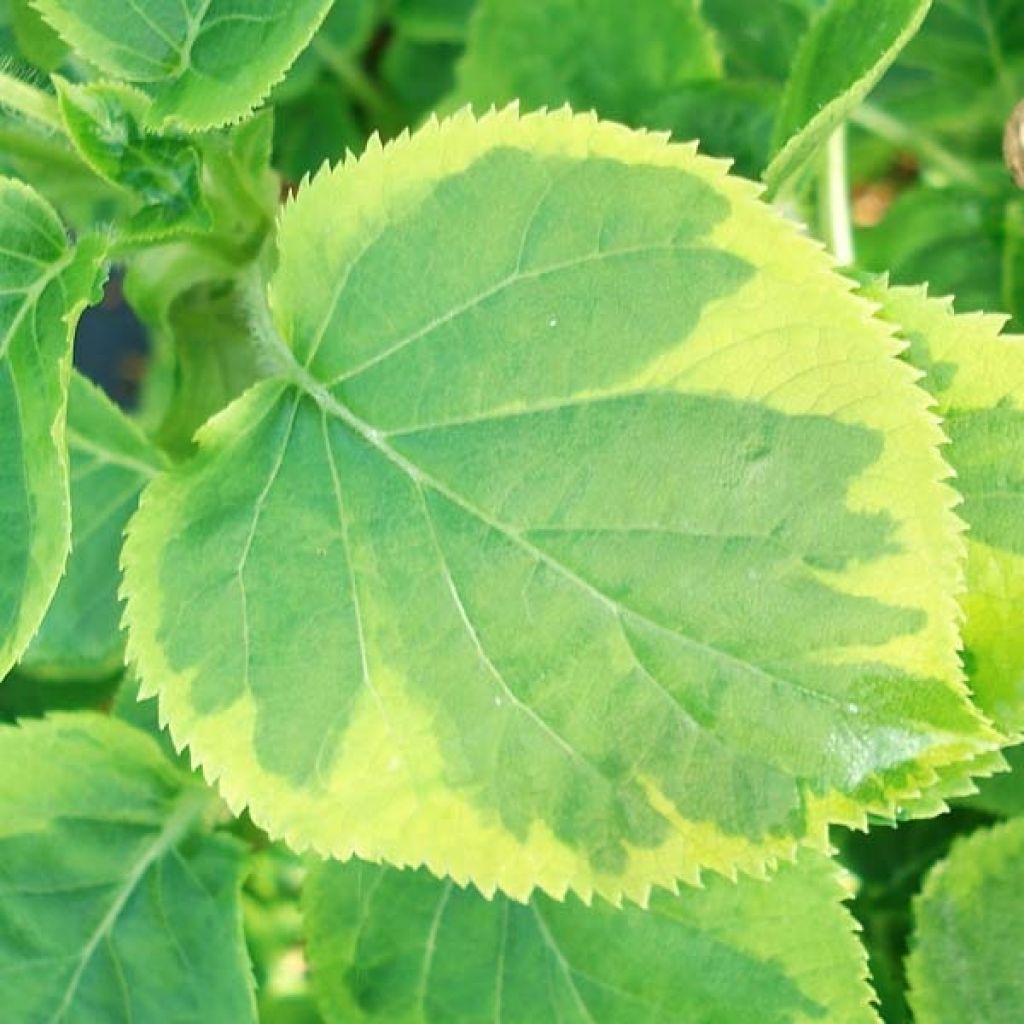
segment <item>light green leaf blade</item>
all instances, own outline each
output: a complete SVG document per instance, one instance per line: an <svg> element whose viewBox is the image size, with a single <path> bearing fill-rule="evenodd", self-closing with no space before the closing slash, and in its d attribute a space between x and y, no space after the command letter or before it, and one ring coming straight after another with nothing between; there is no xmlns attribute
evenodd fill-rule
<svg viewBox="0 0 1024 1024"><path fill-rule="evenodd" d="M187 129L205 129L225 124L248 115L269 93L310 40L330 8L332 0L248 0L244 5L232 0L82 0L37 0L37 7L75 52L106 73L141 87L154 100L147 119L155 127L171 121Z"/></svg>
<svg viewBox="0 0 1024 1024"><path fill-rule="evenodd" d="M813 244L756 199L756 189L690 148L568 112L521 117L513 108L475 122L468 112L315 178L283 216L266 341L280 361L279 379L259 383L200 432L197 457L148 486L123 550L131 653L179 743L186 743L234 808L248 803L255 821L296 846L428 867L524 898L534 888L644 898L650 885L697 879L701 867L757 872L804 841L824 847L827 821L858 821L935 782L937 768L992 749L997 739L965 700L956 653L960 542L937 426L891 334Z"/></svg>
<svg viewBox="0 0 1024 1024"><path fill-rule="evenodd" d="M50 608L20 665L22 670L36 677L85 679L107 677L116 672L122 660L123 640L120 629L121 607L117 594L120 581L119 560L123 531L136 506L142 486L168 464L165 459L125 415L79 373L71 373L67 431L71 476L72 546L66 569Z"/></svg>
<svg viewBox="0 0 1024 1024"><path fill-rule="evenodd" d="M1017 1024L1024 999L1024 972L1021 968L1021 951L1024 946L1024 889L1021 885L1021 866L1024 862L1024 819L1018 819L987 831L979 832L955 845L949 857L932 870L914 907L916 927L914 945L908 963L910 1000L917 1024L962 1024L966 1021L983 1021L987 1024Z"/></svg>
<svg viewBox="0 0 1024 1024"><path fill-rule="evenodd" d="M457 69L457 84L452 106L471 103L481 112L493 105L502 106L517 99L527 109L571 103L576 109L595 109L601 116L642 127L646 110L675 88L694 80L719 77L721 68L713 34L702 19L696 0L638 0L630 5L629 18L623 18L621 5L615 0L553 0L543 3L523 3L518 0L483 0L470 24L466 53Z"/></svg>
<svg viewBox="0 0 1024 1024"><path fill-rule="evenodd" d="M924 374L922 384L934 395L951 443L946 451L965 502L958 511L968 525L967 544L966 593L962 596L964 658L977 704L1010 736L1024 733L1024 449L1024 339L999 335L1005 318L975 314L954 316L950 300L928 298L925 288L887 287L881 279L864 287L865 295L881 304L881 315L898 325L909 342L906 358Z"/></svg>
<svg viewBox="0 0 1024 1024"><path fill-rule="evenodd" d="M525 907L498 895L492 901L427 874L362 863L327 862L314 868L304 891L307 942L314 987L328 1023L465 1024L478 1021L558 1021L564 1024L604 1024L643 1021L653 1024L804 1024L824 1020L855 1024L879 1021L871 1006L865 952L855 936L856 923L841 902L846 895L835 865L820 856L804 855L797 864L784 866L770 882L711 880L706 889L654 894L649 907L617 909L599 900L589 908L572 896L562 903L537 895Z"/></svg>
<svg viewBox="0 0 1024 1024"><path fill-rule="evenodd" d="M25 650L41 622L59 582L69 550L71 526L65 423L72 336L76 320L97 286L103 246L95 239L86 239L73 248L57 215L36 193L21 183L0 177L0 680Z"/></svg>
<svg viewBox="0 0 1024 1024"><path fill-rule="evenodd" d="M251 978L242 935L239 899L243 850L236 841L211 834L203 821L216 806L211 793L171 764L151 738L117 720L80 712L0 729L0 758L7 767L0 782L4 816L0 853L4 886L0 899L0 973L18 981L5 987L4 1015L11 1021L56 1021L85 1024L125 1021L145 1024L255 1021Z"/></svg>
<svg viewBox="0 0 1024 1024"><path fill-rule="evenodd" d="M777 116L775 128L775 154L763 177L771 193L778 193L801 169L853 109L864 99L921 26L932 0L833 0L817 18L798 48Z"/></svg>
<svg viewBox="0 0 1024 1024"><path fill-rule="evenodd" d="M136 204L122 229L127 235L151 239L164 238L176 232L197 232L209 228L212 220L201 193L202 162L198 148L186 138L169 132L159 136L148 134L142 126L151 104L147 96L135 88L113 83L74 84L54 75L60 112L68 135L81 157L99 176L130 193Z"/></svg>

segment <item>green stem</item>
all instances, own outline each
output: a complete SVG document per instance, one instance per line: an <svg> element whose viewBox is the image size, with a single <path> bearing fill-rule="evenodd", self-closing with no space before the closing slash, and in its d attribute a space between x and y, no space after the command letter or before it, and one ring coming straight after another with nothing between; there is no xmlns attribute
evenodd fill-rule
<svg viewBox="0 0 1024 1024"><path fill-rule="evenodd" d="M841 267L850 266L854 261L854 246L847 169L846 138L846 126L842 123L830 136L825 150L817 196L820 234Z"/></svg>
<svg viewBox="0 0 1024 1024"><path fill-rule="evenodd" d="M367 75L363 69L342 50L321 36L317 36L313 42L313 49L327 67L352 95L378 119L390 125L400 124L402 120L402 112L386 93Z"/></svg>
<svg viewBox="0 0 1024 1024"><path fill-rule="evenodd" d="M0 71L0 104L42 125L63 133L63 124L56 99L39 89L4 71Z"/></svg>
<svg viewBox="0 0 1024 1024"><path fill-rule="evenodd" d="M852 112L851 121L880 138L894 145L906 148L944 174L948 181L977 189L984 188L984 181L970 165L956 156L927 134L869 103L865 103Z"/></svg>

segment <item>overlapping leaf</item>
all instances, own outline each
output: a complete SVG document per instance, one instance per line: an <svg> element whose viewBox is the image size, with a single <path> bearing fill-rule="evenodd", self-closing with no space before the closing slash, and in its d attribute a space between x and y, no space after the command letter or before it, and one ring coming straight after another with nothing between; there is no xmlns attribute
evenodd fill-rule
<svg viewBox="0 0 1024 1024"><path fill-rule="evenodd" d="M773 192L778 192L801 168L856 105L863 100L920 27L932 0L832 0L802 39L778 111L775 128L775 154L763 178Z"/></svg>
<svg viewBox="0 0 1024 1024"><path fill-rule="evenodd" d="M958 842L947 860L933 870L915 904L916 928L913 951L908 963L911 1004L917 1024L961 1024L966 1021L984 1021L988 1024L1016 1024L1024 998L1024 973L1021 969L1021 950L1024 946L1024 888L1020 885L1021 865L1024 860L1024 819L1018 819Z"/></svg>
<svg viewBox="0 0 1024 1024"><path fill-rule="evenodd" d="M212 835L202 822L211 808L211 793L170 764L150 737L110 718L80 713L0 729L0 759L5 766L0 788L5 817L0 843L0 972L5 977L4 1014L9 1021L73 1021L77 1024L146 1024L256 1021L240 917L241 847L232 840Z"/></svg>
<svg viewBox="0 0 1024 1024"><path fill-rule="evenodd" d="M86 239L73 248L57 215L34 191L15 181L0 178L0 679L23 653L40 624L57 587L69 549L71 525L65 424L72 335L77 317L96 287L102 247L96 239Z"/></svg>
<svg viewBox="0 0 1024 1024"><path fill-rule="evenodd" d="M754 190L690 149L567 112L521 118L511 109L476 123L467 113L316 178L284 216L265 341L280 359L279 377L255 386L201 432L198 456L148 487L124 547L131 649L148 692L159 690L164 714L235 808L247 802L256 821L297 846L418 864L524 898L533 887L643 898L651 884L697 878L700 867L757 872L804 840L823 845L828 820L856 820L932 783L940 766L990 750L996 740L965 700L955 648L960 549L937 428L889 330L833 275L819 250L755 199Z"/></svg>
<svg viewBox="0 0 1024 1024"><path fill-rule="evenodd" d="M571 896L564 904L536 895L526 907L499 896L492 901L427 874L365 864L325 863L313 872L304 894L309 955L314 984L327 1021L420 1024L468 1022L557 1021L572 1024L648 1021L664 1024L804 1024L824 1020L858 1024L877 1021L866 976L865 954L854 936L854 921L840 902L845 894L834 866L816 855L781 869L771 882L713 880L705 890L655 894L649 908L616 909L600 901L589 908Z"/></svg>
<svg viewBox="0 0 1024 1024"><path fill-rule="evenodd" d="M36 676L85 678L112 675L121 663L123 640L120 630L121 607L117 595L120 580L119 559L123 532L144 484L167 464L157 450L105 396L79 374L72 372L67 427L71 477L72 547L64 576L42 624L20 664L24 670Z"/></svg>
<svg viewBox="0 0 1024 1024"><path fill-rule="evenodd" d="M244 5L228 0L100 0L37 0L37 7L75 52L108 74L137 85L154 99L146 118L155 127L169 121L191 129L202 129L224 124L248 114L265 97L310 40L331 6L332 0L249 0Z"/></svg>
<svg viewBox="0 0 1024 1024"><path fill-rule="evenodd" d="M1019 735L1024 729L1024 431L1024 341L1000 335L1003 317L978 315L953 316L950 300L929 299L924 288L888 288L880 281L867 286L865 293L882 304L881 314L900 326L910 345L906 358L924 373L923 385L935 396L951 442L946 454L957 475L957 486L965 500L959 511L968 526L967 590L961 601L964 612L963 639L970 684L980 705L1007 733Z"/></svg>

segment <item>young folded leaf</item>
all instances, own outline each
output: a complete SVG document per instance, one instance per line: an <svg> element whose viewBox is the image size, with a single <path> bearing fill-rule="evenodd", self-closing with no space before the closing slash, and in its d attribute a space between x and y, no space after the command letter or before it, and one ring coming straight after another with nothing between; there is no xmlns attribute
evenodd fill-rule
<svg viewBox="0 0 1024 1024"><path fill-rule="evenodd" d="M12 180L0 178L0 680L4 677L28 645L39 626L60 580L70 545L70 500L65 425L72 336L77 317L96 292L104 246L97 238L87 238L72 247L57 214L31 188Z"/></svg>
<svg viewBox="0 0 1024 1024"><path fill-rule="evenodd" d="M122 662L123 640L120 629L121 608L117 595L120 580L119 557L124 529L145 483L168 464L165 459L124 414L87 380L73 370L71 377L67 429L71 476L72 548L66 571L43 622L21 662L20 669L34 676L81 679L111 676Z"/></svg>
<svg viewBox="0 0 1024 1024"><path fill-rule="evenodd" d="M807 1024L820 1021L867 1024L880 1020L872 1007L865 952L855 937L856 923L841 902L845 894L835 866L819 855L803 854L797 864L784 866L770 882L710 880L707 889L655 894L648 909L617 909L601 901L589 907L571 896L562 904L537 894L526 907L499 896L492 901L428 874L361 863L323 863L312 872L303 894L310 966L321 1009L329 1024L411 1024L534 1021L593 1024L647 1021L668 1024Z"/></svg>
<svg viewBox="0 0 1024 1024"><path fill-rule="evenodd" d="M10 981L5 984L3 1015L9 1022L73 1021L77 1024L109 1024L114 1021L247 1024L256 1021L250 975L242 933L239 899L243 847L232 839L212 834L203 822L211 808L211 793L167 760L154 741L137 730L106 716L77 713L0 729L0 794L5 812L0 848L4 884L0 896L0 973Z"/></svg>
<svg viewBox="0 0 1024 1024"><path fill-rule="evenodd" d="M1024 889L1021 885L1021 866L1024 861L1024 818L978 833L956 844L949 857L932 870L914 906L916 929L908 965L911 1004L917 1024L963 1024L969 1020L991 1024L1018 1024L1024 999L1024 972L1021 968L1021 951L1024 947Z"/></svg>
<svg viewBox="0 0 1024 1024"><path fill-rule="evenodd" d="M925 374L922 383L935 398L951 442L945 453L956 473L956 484L965 501L958 511L967 524L967 589L962 598L964 658L972 690L979 705L1007 734L1019 737L1024 731L1024 339L999 334L1006 318L976 314L954 316L951 299L929 299L925 288L890 287L878 279L862 289L865 296L881 304L880 315L897 324L910 343L905 358Z"/></svg>
<svg viewBox="0 0 1024 1024"><path fill-rule="evenodd" d="M823 846L828 821L858 822L934 781L937 767L990 750L998 740L966 700L956 653L960 542L937 426L893 336L811 242L756 199L756 189L688 148L567 111L521 117L514 108L476 122L467 112L318 176L284 212L264 340L280 366L202 430L198 455L147 487L123 550L130 652L180 744L186 743L231 803L295 846L419 865L525 899L533 888L644 899L651 885L697 880L701 867L758 872L805 840Z"/></svg>
<svg viewBox="0 0 1024 1024"><path fill-rule="evenodd" d="M113 83L72 84L54 75L61 116L70 140L87 165L104 179L128 191L137 206L126 219L125 232L132 236L153 239L184 231L198 232L211 226L211 216L201 193L202 158L196 146L188 139L170 132L159 136L147 134L142 126L151 103L146 95L135 88Z"/></svg>
<svg viewBox="0 0 1024 1024"><path fill-rule="evenodd" d="M330 8L333 0L249 0L242 5L230 0L101 0L35 0L38 9L74 51L107 74L137 85L154 100L146 118L149 125L157 128L169 122L194 131L219 126L246 116L262 101L308 43Z"/></svg>
<svg viewBox="0 0 1024 1024"><path fill-rule="evenodd" d="M922 24L932 0L832 0L802 39L777 113L775 129L775 156L763 175L771 192L776 193L800 170L850 112L862 102Z"/></svg>

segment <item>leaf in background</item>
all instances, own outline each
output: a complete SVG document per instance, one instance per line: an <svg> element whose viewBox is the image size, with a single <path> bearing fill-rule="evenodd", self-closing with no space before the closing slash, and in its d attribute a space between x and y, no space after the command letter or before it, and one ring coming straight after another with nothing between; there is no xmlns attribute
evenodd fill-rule
<svg viewBox="0 0 1024 1024"><path fill-rule="evenodd" d="M78 1024L109 1024L113 1021L194 1023L255 1021L251 976L242 937L239 898L242 869L242 844L210 832L203 822L211 808L211 792L175 768L146 735L111 718L79 712L0 729L0 760L6 766L0 784L5 823L0 840L3 887L0 893L0 973L18 983L5 986L4 1015L11 1021L74 1021Z"/></svg>
<svg viewBox="0 0 1024 1024"><path fill-rule="evenodd" d="M987 1024L1018 1024L1024 999L1024 972L1021 968L1021 952L1024 947L1024 889L1021 885L1021 866L1024 861L1024 819L1017 819L987 831L981 831L955 845L949 857L933 869L913 907L916 926L913 950L909 959L910 1001L917 1024L963 1024L967 1021L983 1021Z"/></svg>
<svg viewBox="0 0 1024 1024"><path fill-rule="evenodd" d="M801 40L776 118L774 144L775 154L763 177L771 193L777 194L805 165L852 110L865 98L921 25L932 0L831 0Z"/></svg>
<svg viewBox="0 0 1024 1024"><path fill-rule="evenodd" d="M1024 225L1017 223L1016 205L966 188L932 188L924 186L911 190L898 199L877 226L858 231L856 242L859 266L876 273L889 273L895 285L913 285L926 280L933 294L954 296L958 312L997 310L1024 315L1024 261L1018 252L1024 239Z"/></svg>
<svg viewBox="0 0 1024 1024"><path fill-rule="evenodd" d="M979 782L977 787L978 793L960 802L962 806L1002 817L1024 816L1024 745L1019 745L1005 750L1005 757L1010 770Z"/></svg>
<svg viewBox="0 0 1024 1024"><path fill-rule="evenodd" d="M44 20L29 0L9 0L9 16L18 49L26 59L40 69L52 71L62 63L67 53L67 47L56 33Z"/></svg>
<svg viewBox="0 0 1024 1024"><path fill-rule="evenodd" d="M160 127L169 122L194 130L219 126L246 116L263 100L308 43L331 7L332 0L248 0L242 9L232 0L101 0L36 0L37 8L74 51L107 74L135 84L152 98L153 104L147 115L148 126Z"/></svg>
<svg viewBox="0 0 1024 1024"><path fill-rule="evenodd" d="M188 138L171 134L151 135L143 127L150 104L147 95L129 86L107 83L76 85L54 75L62 119L70 139L85 162L102 178L132 194L137 208L127 216L123 231L132 238L158 239L181 232L200 232L210 228L212 221L201 192L202 161L199 150Z"/></svg>
<svg viewBox="0 0 1024 1024"><path fill-rule="evenodd" d="M478 0L391 0L386 12L401 36L423 43L460 43L465 41L471 16L479 5Z"/></svg>
<svg viewBox="0 0 1024 1024"><path fill-rule="evenodd" d="M886 1024L911 1024L911 1015L907 1004L905 963L912 929L911 901L920 890L924 876L935 863L945 857L958 837L974 829L991 824L990 817L956 807L952 812L926 820L902 822L897 826L886 823L874 824L868 832L841 830L831 832L840 863L857 877L856 893L849 907L863 929L862 940L868 950L871 981L878 995L879 1008Z"/></svg>
<svg viewBox="0 0 1024 1024"><path fill-rule="evenodd" d="M527 109L566 104L640 127L648 108L676 88L692 81L719 77L721 64L713 34L701 17L695 0L634 0L625 19L619 0L551 0L545 3L524 3L519 0L482 0L470 26L466 52L457 69L457 85L451 107L472 102L479 112L517 100Z"/></svg>
<svg viewBox="0 0 1024 1024"><path fill-rule="evenodd" d="M805 34L814 15L827 0L775 0L753 4L748 0L702 0L701 11L718 35L728 76L740 80L783 83L789 76L800 39Z"/></svg>
<svg viewBox="0 0 1024 1024"><path fill-rule="evenodd" d="M361 152L366 140L366 132L361 126L351 105L351 99L333 78L322 78L298 99L275 107L274 164L288 182L298 183L305 175L314 173L327 161L340 161L347 151Z"/></svg>
<svg viewBox="0 0 1024 1024"><path fill-rule="evenodd" d="M957 487L965 500L957 511L967 524L966 591L962 597L964 659L976 701L1006 735L1019 736L1024 732L1024 338L1000 336L1004 317L975 315L953 316L950 300L928 299L925 288L890 288L878 280L863 288L865 296L881 304L880 315L897 325L910 343L905 358L925 374L922 383L935 398L950 443L945 453L956 474Z"/></svg>
<svg viewBox="0 0 1024 1024"><path fill-rule="evenodd" d="M0 680L23 653L41 623L63 572L71 540L69 480L65 425L72 336L79 315L97 290L104 246L97 238L84 238L76 248L69 244L64 227L50 206L28 187L10 179L0 179Z"/></svg>
<svg viewBox="0 0 1024 1024"><path fill-rule="evenodd" d="M1003 128L1015 104L1024 96L1024 6L1017 0L936 0L918 35L908 44L899 61L880 84L873 101L914 128L932 133L959 155L966 155L994 164L999 164Z"/></svg>
<svg viewBox="0 0 1024 1024"><path fill-rule="evenodd" d="M382 80L397 100L409 114L410 122L417 123L435 108L454 88L456 63L464 51L462 45L444 42L426 43L398 34L389 44L381 61L380 72Z"/></svg>
<svg viewBox="0 0 1024 1024"><path fill-rule="evenodd" d="M643 1020L667 1024L804 1024L824 1020L855 1024L878 1022L866 976L865 952L855 937L855 923L841 901L847 896L836 866L821 856L804 855L796 865L783 866L771 882L710 880L707 889L653 894L649 908L617 909L599 900L589 907L570 896L563 904L539 895L523 906L498 895L492 901L421 871L400 871L372 864L327 862L313 869L303 897L312 982L327 1021L408 1024L533 1021L594 1024Z"/></svg>
<svg viewBox="0 0 1024 1024"><path fill-rule="evenodd" d="M756 190L689 148L567 112L521 118L512 108L478 122L465 113L319 176L284 213L271 301L276 323L261 328L280 360L280 378L258 384L201 431L198 455L147 487L124 549L131 652L148 693L159 689L164 716L236 808L248 803L255 822L297 846L416 863L525 898L534 887L643 898L651 884L697 879L700 867L757 872L803 840L824 846L827 821L856 821L933 782L936 767L988 750L996 741L962 694L954 596L961 552L937 425L893 338L812 243L755 198Z"/></svg>
<svg viewBox="0 0 1024 1024"><path fill-rule="evenodd" d="M120 583L119 558L123 532L144 484L166 465L166 461L130 420L84 377L73 371L71 378L67 427L71 474L72 545L67 567L45 619L22 660L20 669L36 677L85 679L107 677L116 672L121 663L124 642L120 631L121 605L116 594Z"/></svg>

